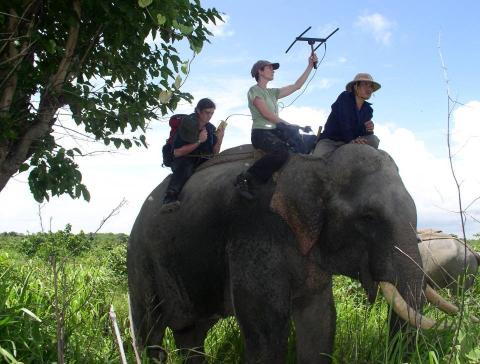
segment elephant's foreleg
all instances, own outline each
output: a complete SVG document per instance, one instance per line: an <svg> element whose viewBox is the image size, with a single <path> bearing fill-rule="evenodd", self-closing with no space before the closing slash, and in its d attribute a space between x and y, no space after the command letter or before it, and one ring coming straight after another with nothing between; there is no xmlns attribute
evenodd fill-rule
<svg viewBox="0 0 480 364"><path fill-rule="evenodd" d="M287 344L290 327L290 323L288 315L286 311L282 309L278 310L274 303L268 301L268 294L264 294L257 295L244 290L235 290L233 297L235 308L235 312L245 343L245 363L261 363L268 364L285 363L287 348Z"/></svg>
<svg viewBox="0 0 480 364"><path fill-rule="evenodd" d="M129 267L129 301L131 316L131 321L137 347L140 352L145 353L150 357L162 361L166 357L164 352L161 348L165 328L164 315L158 293L154 288L153 278L149 274L149 262L145 260L139 263L138 261ZM131 265L135 257L128 260Z"/></svg>
<svg viewBox="0 0 480 364"><path fill-rule="evenodd" d="M204 355L204 341L208 331L215 323L217 319L206 319L204 320L199 320L192 326L179 330L174 330L173 333L177 349L180 349L181 353L184 358L184 362L190 364L205 363L206 361Z"/></svg>
<svg viewBox="0 0 480 364"><path fill-rule="evenodd" d="M142 338L140 348L146 349L147 357L158 360L163 364L166 360L167 355L162 348L162 343L166 327L163 317L161 304L156 296L150 296L145 304L147 308L141 321L140 320L139 337Z"/></svg>
<svg viewBox="0 0 480 364"><path fill-rule="evenodd" d="M256 262L246 259L231 263L231 286L234 309L245 343L245 363L266 363L270 364L285 363L286 357L288 336L290 327L289 294L288 279L284 278L285 272L270 266L268 262Z"/></svg>
<svg viewBox="0 0 480 364"><path fill-rule="evenodd" d="M293 317L295 325L296 337L296 342L297 362L302 364L315 363L331 363L330 355L332 353L334 341L336 320L336 315L333 297L331 281L320 293L306 294L293 300Z"/></svg>

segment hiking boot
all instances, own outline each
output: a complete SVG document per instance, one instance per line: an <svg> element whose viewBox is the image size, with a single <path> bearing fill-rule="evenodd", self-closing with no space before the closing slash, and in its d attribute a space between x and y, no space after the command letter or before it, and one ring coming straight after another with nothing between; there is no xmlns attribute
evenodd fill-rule
<svg viewBox="0 0 480 364"><path fill-rule="evenodd" d="M167 192L163 201L163 204L160 210L161 213L168 213L172 212L176 210L180 207L180 202L177 197L177 193L173 192Z"/></svg>
<svg viewBox="0 0 480 364"><path fill-rule="evenodd" d="M254 194L252 190L251 182L251 178L248 174L244 173L242 173L238 175L234 184L237 191L241 196L248 200L252 200L255 198Z"/></svg>

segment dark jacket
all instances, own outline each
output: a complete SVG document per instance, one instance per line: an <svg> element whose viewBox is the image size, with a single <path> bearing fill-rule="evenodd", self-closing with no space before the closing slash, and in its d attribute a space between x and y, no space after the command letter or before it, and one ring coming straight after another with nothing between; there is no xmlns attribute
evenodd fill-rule
<svg viewBox="0 0 480 364"><path fill-rule="evenodd" d="M348 143L360 136L364 136L370 134L366 130L364 123L372 119L373 111L371 104L365 101L360 110L357 110L355 98L353 92L345 91L340 94L335 102L331 106L332 110L326 122L324 130L320 136L320 139L330 139L336 141L340 141Z"/></svg>

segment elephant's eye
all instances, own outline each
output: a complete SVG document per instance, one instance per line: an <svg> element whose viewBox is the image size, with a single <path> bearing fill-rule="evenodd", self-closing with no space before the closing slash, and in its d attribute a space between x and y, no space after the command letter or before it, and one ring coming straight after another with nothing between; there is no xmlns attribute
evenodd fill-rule
<svg viewBox="0 0 480 364"><path fill-rule="evenodd" d="M354 223L354 225L358 232L359 233L363 236L370 236L373 230L372 227L377 226L379 222L375 214L369 212L365 212L359 215Z"/></svg>
<svg viewBox="0 0 480 364"><path fill-rule="evenodd" d="M365 223L375 223L376 219L374 215L371 213L366 213L361 216L362 221Z"/></svg>

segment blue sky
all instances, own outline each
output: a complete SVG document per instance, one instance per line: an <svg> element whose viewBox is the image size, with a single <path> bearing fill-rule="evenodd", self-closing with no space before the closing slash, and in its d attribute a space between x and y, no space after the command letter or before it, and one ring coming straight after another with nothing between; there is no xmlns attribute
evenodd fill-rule
<svg viewBox="0 0 480 364"><path fill-rule="evenodd" d="M183 88L194 95L196 101L203 97L211 97L217 104L217 110L212 120L214 124L232 114L248 114L245 94L254 81L249 74L252 63L261 58L281 63L271 87L280 87L294 82L305 68L310 46L297 42L286 55L285 51L295 37L309 27L313 27L305 36L324 37L338 27L339 31L328 40L325 57L304 93L290 106L281 110L282 118L294 123L316 127L324 124L332 103L357 72L369 72L383 86L373 98L375 130L381 141L380 148L386 150L396 161L405 184L416 202L420 227L431 227L454 233L460 233L457 196L447 157L447 88L439 55L439 45L447 68L451 96L461 102L452 115L452 146L455 170L462 185L463 206L469 205L467 227L468 236L480 232L480 187L480 174L477 160L480 153L480 74L479 70L480 28L480 4L476 1L315 1L217 1L202 1L203 6L215 7L224 14L225 22L211 29L216 34L191 64L191 70ZM124 198L129 202L103 226L102 232L129 232L142 203L152 189L170 172L161 166L161 147L168 133L165 121L153 121L147 136L150 146L147 150L123 151L78 159L86 183L92 194L92 202L73 201L66 197L54 198L41 209L44 229L58 230L70 222L75 230L94 231L115 206ZM0 231L34 232L41 230L38 208L25 183L27 176L22 174L13 179L0 194ZM231 116L224 141L224 148L249 142L250 117L246 116ZM192 58L189 49L179 44L184 59ZM178 112L192 112L193 105L180 105ZM299 93L283 100L287 106ZM319 58L325 53L322 45L317 51ZM97 151L102 146L84 146Z"/></svg>

